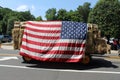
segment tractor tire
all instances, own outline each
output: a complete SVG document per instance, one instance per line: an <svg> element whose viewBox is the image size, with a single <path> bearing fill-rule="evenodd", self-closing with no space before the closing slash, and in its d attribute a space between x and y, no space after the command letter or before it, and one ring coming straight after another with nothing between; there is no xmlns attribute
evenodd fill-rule
<svg viewBox="0 0 120 80"><path fill-rule="evenodd" d="M92 58L91 59L91 55L85 55L82 60L82 64L86 65L90 63Z"/></svg>
<svg viewBox="0 0 120 80"><path fill-rule="evenodd" d="M32 62L32 59L28 57L22 56L22 58L25 63L29 63Z"/></svg>

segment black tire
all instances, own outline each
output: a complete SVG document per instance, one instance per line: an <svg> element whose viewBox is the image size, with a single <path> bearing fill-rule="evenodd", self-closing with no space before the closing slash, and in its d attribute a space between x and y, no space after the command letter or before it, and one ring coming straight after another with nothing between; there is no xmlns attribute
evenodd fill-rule
<svg viewBox="0 0 120 80"><path fill-rule="evenodd" d="M22 58L25 63L29 63L32 62L32 59L28 57L22 56Z"/></svg>
<svg viewBox="0 0 120 80"><path fill-rule="evenodd" d="M82 60L82 64L86 65L90 64L92 57L91 59L91 55L85 55Z"/></svg>

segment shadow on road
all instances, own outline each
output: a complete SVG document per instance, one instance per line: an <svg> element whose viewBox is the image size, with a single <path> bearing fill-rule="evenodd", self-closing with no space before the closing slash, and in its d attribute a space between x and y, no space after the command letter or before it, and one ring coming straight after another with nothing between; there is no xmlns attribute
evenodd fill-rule
<svg viewBox="0 0 120 80"><path fill-rule="evenodd" d="M102 59L93 59L90 64L86 65L84 65L80 63L66 63L52 62L36 62L30 63L32 64L26 67L37 68L52 69L64 69L79 70L86 70L98 68L103 68L101 67L106 68L117 68L119 67L113 64L112 63L112 62Z"/></svg>

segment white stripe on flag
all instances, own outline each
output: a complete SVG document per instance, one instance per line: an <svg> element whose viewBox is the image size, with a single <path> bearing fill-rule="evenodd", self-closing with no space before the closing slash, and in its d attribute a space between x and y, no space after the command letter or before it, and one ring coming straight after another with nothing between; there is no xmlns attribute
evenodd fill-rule
<svg viewBox="0 0 120 80"><path fill-rule="evenodd" d="M75 44L80 43L85 44L86 40L72 39L61 39L57 40L51 39L46 40L48 39L43 39L31 37L27 35L27 37L24 33L23 38L29 40L36 42L43 43L77 43Z"/></svg>
<svg viewBox="0 0 120 80"><path fill-rule="evenodd" d="M29 24L25 24L27 25L25 26L33 29L42 30L47 30L51 31L56 30L61 30L61 27L51 27L53 28L49 27L44 27L40 26L42 27L33 26Z"/></svg>
<svg viewBox="0 0 120 80"><path fill-rule="evenodd" d="M29 30L25 30L25 32L32 34L31 33L34 35L43 36L49 36L47 37L51 36L56 37L60 36L60 33L54 33L56 34L50 33L45 33L37 32Z"/></svg>
<svg viewBox="0 0 120 80"><path fill-rule="evenodd" d="M60 21L39 21L41 22L37 21L27 21L31 23L37 24L50 25L58 25L63 23Z"/></svg>
<svg viewBox="0 0 120 80"><path fill-rule="evenodd" d="M73 55L75 54L70 55L64 54L45 54L33 52L26 50L22 48L21 51L22 52L29 55L38 57L43 58L61 58L65 59L63 58L74 59L78 59L82 58L83 54L79 55L81 54L77 55Z"/></svg>
<svg viewBox="0 0 120 80"><path fill-rule="evenodd" d="M22 44L23 45L33 49L44 50L55 50L68 51L84 51L84 47L78 48L80 47L70 47L66 46L68 47L64 46L53 46L55 47L47 46L40 46L28 43L27 43L23 41ZM56 44L57 44L57 43L56 42Z"/></svg>

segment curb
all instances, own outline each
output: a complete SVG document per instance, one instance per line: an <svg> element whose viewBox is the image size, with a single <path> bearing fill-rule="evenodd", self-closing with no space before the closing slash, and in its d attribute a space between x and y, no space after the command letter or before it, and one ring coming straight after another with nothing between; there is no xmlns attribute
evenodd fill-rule
<svg viewBox="0 0 120 80"><path fill-rule="evenodd" d="M116 59L120 59L120 57L118 56L108 56L104 58Z"/></svg>
<svg viewBox="0 0 120 80"><path fill-rule="evenodd" d="M1 48L0 46L1 49L13 50L14 50L13 45L14 44L1 44Z"/></svg>
<svg viewBox="0 0 120 80"><path fill-rule="evenodd" d="M2 43L1 46L4 45L8 46L12 46L14 44L12 43Z"/></svg>
<svg viewBox="0 0 120 80"><path fill-rule="evenodd" d="M1 55L0 53L0 56L21 56L18 54L6 54L2 53Z"/></svg>

